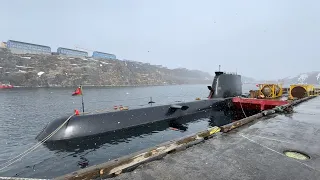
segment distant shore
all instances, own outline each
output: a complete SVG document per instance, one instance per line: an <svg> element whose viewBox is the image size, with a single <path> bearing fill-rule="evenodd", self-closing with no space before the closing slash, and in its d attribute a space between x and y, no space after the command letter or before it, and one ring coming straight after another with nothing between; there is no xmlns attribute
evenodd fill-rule
<svg viewBox="0 0 320 180"><path fill-rule="evenodd" d="M30 55L22 54L13 54L10 49L1 49L0 54L0 82L5 83L9 83L18 88L48 88L59 87L63 88L79 86L81 83L85 87L135 87L158 86L165 86L170 85L211 83L213 78L210 74L196 70L190 70L182 68L170 69L157 65L152 65L148 63L126 61L111 59L89 59L91 60L79 57L69 57L57 55L48 56L41 54L34 54Z"/></svg>
<svg viewBox="0 0 320 180"><path fill-rule="evenodd" d="M203 84L164 84L160 85L81 85L82 87L90 87L88 88L97 87L146 87L163 86L168 86L185 85L201 85ZM81 86L80 85L70 86L36 86L38 87L32 86L14 86L13 84L13 88L73 88L79 86ZM204 86L205 85L208 83L203 83ZM210 84L209 82L208 84Z"/></svg>

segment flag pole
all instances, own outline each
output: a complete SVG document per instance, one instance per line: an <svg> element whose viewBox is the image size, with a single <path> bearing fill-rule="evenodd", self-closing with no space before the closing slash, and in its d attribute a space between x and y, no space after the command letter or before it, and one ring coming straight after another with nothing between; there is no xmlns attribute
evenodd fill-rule
<svg viewBox="0 0 320 180"><path fill-rule="evenodd" d="M84 114L84 100L83 95L82 86L80 86L82 99L82 110Z"/></svg>

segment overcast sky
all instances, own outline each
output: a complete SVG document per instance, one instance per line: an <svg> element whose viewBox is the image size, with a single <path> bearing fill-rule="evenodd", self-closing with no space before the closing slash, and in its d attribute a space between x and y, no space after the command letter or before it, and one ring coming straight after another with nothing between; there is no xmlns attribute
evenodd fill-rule
<svg viewBox="0 0 320 180"><path fill-rule="evenodd" d="M220 63L224 71L237 71L243 75L259 79L281 78L298 74L304 72L320 70L320 1L314 0L220 0L157 0L60 0L0 0L1 7L0 12L0 40L5 41L9 39L51 46L53 52L59 47L73 48L77 47L115 54L120 59L127 59L164 65L170 68L182 67L202 70L213 74Z"/></svg>

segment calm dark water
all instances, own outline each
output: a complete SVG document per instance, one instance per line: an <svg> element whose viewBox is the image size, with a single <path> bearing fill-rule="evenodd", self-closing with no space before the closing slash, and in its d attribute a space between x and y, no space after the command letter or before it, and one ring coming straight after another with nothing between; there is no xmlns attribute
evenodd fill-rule
<svg viewBox="0 0 320 180"><path fill-rule="evenodd" d="M205 129L209 124L208 119L200 119L184 125L181 131L176 131L169 128L167 124L159 124L144 126L121 132L122 131L79 142L60 144L42 145L19 161L0 171L0 176L34 177L37 178L50 178L74 171L84 167L101 163L160 143ZM0 169L3 163L28 149L37 143L35 139L36 135L41 131L46 124L56 118L73 113L74 109L81 109L81 97L72 97L73 88L41 88L37 89L23 89L1 90L0 95ZM176 86L136 87L84 88L84 98L86 111L91 111L107 109L112 109L114 105L121 105L135 108L143 106L147 104L151 97L158 104L165 104L177 101L191 101L198 97L202 98L207 97L208 91L205 85L178 85ZM243 90L246 92L250 89L255 89L254 85L245 85Z"/></svg>

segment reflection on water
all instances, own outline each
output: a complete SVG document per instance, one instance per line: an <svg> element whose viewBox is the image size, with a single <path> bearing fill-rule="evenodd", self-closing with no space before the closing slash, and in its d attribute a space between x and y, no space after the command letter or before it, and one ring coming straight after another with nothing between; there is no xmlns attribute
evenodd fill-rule
<svg viewBox="0 0 320 180"><path fill-rule="evenodd" d="M221 125L226 124L231 122L232 118L232 113L228 113L221 111L211 111L207 110L191 115L180 117L172 120L162 121L125 129L121 129L113 132L108 132L104 134L90 137L68 140L50 142L46 142L44 145L50 150L60 152L71 152L80 153L90 149L98 149L102 146L106 144L114 145L122 143L128 143L132 138L139 137L143 137L161 132L168 129L172 129L177 130L181 132L187 132L188 128L193 122L206 120L207 122L209 119L209 126Z"/></svg>
<svg viewBox="0 0 320 180"><path fill-rule="evenodd" d="M135 137L141 137L157 133L166 129L170 127L168 122L156 122L158 123L153 123L133 128L124 129L118 130L114 132L108 132L102 135L78 139L60 141L52 142L48 142L44 144L48 149L53 150L72 152L80 153L86 150L91 149L98 149L105 144L114 145L127 142L131 139Z"/></svg>
<svg viewBox="0 0 320 180"><path fill-rule="evenodd" d="M232 113L226 115L230 116L225 116L223 111L204 111L196 114L178 118L173 120L152 123L132 128L124 129L106 133L102 135L92 137L83 139L77 139L65 141L51 142L45 143L45 147L52 151L59 153L68 152L70 157L71 156L78 159L77 164L78 168L82 168L96 164L95 158L91 158L89 154L100 149L105 149L104 157L108 157L108 150L114 154L116 150L121 155L126 155L158 144L182 136L178 134L184 133L189 134L208 128L208 122L210 119L217 120L223 117L223 120L219 120L220 124L225 124L230 122L233 117L231 117ZM141 140L144 139L149 139L147 144L150 146L143 145L135 149L134 144L138 142L137 139ZM162 136L167 135L167 137L162 139L158 138L161 133ZM117 158L120 156L114 156L114 158L108 158L111 159ZM150 143L151 138L155 142ZM50 172L47 176L51 177ZM176 129L173 131L169 129Z"/></svg>

